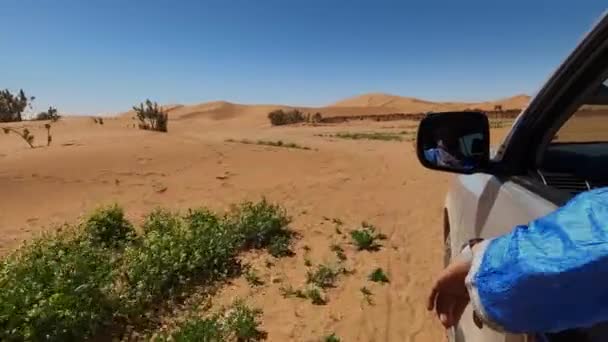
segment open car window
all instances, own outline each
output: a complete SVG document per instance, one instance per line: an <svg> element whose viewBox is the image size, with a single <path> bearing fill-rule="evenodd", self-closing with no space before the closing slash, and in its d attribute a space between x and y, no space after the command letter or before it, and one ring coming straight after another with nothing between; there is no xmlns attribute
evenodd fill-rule
<svg viewBox="0 0 608 342"><path fill-rule="evenodd" d="M608 142L608 80L605 80L601 85L591 96L569 119L559 130L552 140L551 144L576 143L595 143Z"/></svg>

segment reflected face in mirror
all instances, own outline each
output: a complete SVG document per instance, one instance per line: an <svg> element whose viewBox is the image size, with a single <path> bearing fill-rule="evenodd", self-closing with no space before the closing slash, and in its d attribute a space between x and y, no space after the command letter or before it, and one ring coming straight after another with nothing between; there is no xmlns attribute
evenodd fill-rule
<svg viewBox="0 0 608 342"><path fill-rule="evenodd" d="M459 130L458 128L448 127L441 127L436 130L432 140L425 144L424 155L428 162L441 167L464 169L471 169L475 167L480 158L483 158L483 135L482 133Z"/></svg>

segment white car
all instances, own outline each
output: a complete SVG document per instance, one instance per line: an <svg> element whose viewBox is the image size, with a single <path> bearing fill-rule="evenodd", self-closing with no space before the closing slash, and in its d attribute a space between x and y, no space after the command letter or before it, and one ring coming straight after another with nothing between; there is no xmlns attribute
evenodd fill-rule
<svg viewBox="0 0 608 342"><path fill-rule="evenodd" d="M431 114L421 121L418 133L417 150L419 161L427 168L462 174L455 178L446 198L444 213L445 263L449 262L470 239L492 237L508 232L518 225L527 223L554 210L580 192L608 185L608 16L604 15L572 53L554 73L518 117L504 141L494 154L490 155L488 118L484 114L475 112ZM465 342L532 341L532 336L503 334L485 327L479 330L473 322L470 305L458 325L449 333L451 341ZM600 333L600 341L608 341L608 334L599 326L591 329L568 331L550 336L551 341L584 341Z"/></svg>

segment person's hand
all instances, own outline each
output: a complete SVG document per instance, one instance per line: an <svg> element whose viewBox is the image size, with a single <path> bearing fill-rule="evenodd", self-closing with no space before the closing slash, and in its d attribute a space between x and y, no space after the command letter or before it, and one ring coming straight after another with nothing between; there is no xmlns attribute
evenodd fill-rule
<svg viewBox="0 0 608 342"><path fill-rule="evenodd" d="M472 263L461 259L457 259L441 272L433 287L428 300L427 309L431 312L434 308L437 315L442 324L446 329L455 325L460 319L470 299L465 284L465 278L468 273Z"/></svg>

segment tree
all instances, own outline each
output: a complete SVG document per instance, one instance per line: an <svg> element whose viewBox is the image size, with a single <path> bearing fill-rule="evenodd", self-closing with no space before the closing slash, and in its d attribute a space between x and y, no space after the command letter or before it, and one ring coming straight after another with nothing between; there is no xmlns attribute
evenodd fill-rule
<svg viewBox="0 0 608 342"><path fill-rule="evenodd" d="M139 121L139 127L140 129L157 131L162 132L167 132L168 114L158 104L147 99L144 104L143 102L138 106L133 106L133 109L136 113L137 117Z"/></svg>
<svg viewBox="0 0 608 342"><path fill-rule="evenodd" d="M31 103L36 97L27 97L22 89L15 95L11 93L8 89L0 91L0 122L5 122L22 121L22 114L26 107L31 107Z"/></svg>
<svg viewBox="0 0 608 342"><path fill-rule="evenodd" d="M37 120L50 120L54 122L60 119L61 117L58 112L56 108L50 106L48 110L45 112L41 112L37 114L36 119Z"/></svg>
<svg viewBox="0 0 608 342"><path fill-rule="evenodd" d="M495 105L494 107L494 111L498 112L502 112L503 110L503 109L502 105Z"/></svg>

